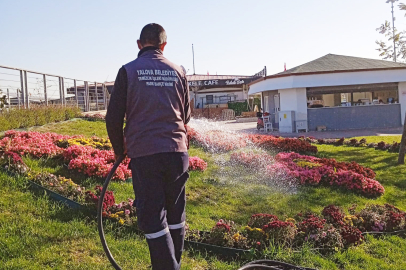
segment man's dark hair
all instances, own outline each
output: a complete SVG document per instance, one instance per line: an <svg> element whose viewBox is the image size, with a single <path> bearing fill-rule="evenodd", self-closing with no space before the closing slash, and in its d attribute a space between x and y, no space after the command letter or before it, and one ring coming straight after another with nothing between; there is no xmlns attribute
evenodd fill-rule
<svg viewBox="0 0 406 270"><path fill-rule="evenodd" d="M143 27L143 28L140 35L140 41L142 45L149 44L158 47L162 44L166 42L167 38L165 30L161 25L154 23L150 23Z"/></svg>

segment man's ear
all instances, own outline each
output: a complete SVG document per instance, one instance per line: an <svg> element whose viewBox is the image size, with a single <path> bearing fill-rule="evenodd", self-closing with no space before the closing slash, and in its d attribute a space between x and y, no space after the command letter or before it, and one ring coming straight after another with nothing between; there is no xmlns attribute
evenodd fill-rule
<svg viewBox="0 0 406 270"><path fill-rule="evenodd" d="M159 46L159 49L162 51L164 51L165 45L166 47L167 42L165 42Z"/></svg>
<svg viewBox="0 0 406 270"><path fill-rule="evenodd" d="M143 47L140 40L137 40L137 42L139 50L141 50Z"/></svg>

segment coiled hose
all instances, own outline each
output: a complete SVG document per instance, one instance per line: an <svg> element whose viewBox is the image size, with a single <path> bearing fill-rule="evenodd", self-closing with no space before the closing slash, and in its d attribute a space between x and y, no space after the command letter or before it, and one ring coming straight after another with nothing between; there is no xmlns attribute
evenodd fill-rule
<svg viewBox="0 0 406 270"><path fill-rule="evenodd" d="M122 270L122 268L118 265L110 251L107 244L104 233L103 226L102 221L103 223L103 203L106 191L111 180L118 167L123 160L125 156L119 156L119 157L114 164L106 179L101 192L98 203L97 212L97 216L98 230L100 238L104 251L113 267L117 270ZM269 260L259 260L248 263L237 270L261 270L265 269L282 270L314 270L314 269L298 267L293 265L281 262Z"/></svg>

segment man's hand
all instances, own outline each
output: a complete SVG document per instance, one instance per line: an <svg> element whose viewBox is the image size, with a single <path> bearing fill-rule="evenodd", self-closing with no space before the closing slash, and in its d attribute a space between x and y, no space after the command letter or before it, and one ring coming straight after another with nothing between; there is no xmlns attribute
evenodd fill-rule
<svg viewBox="0 0 406 270"><path fill-rule="evenodd" d="M124 156L127 155L127 150L126 141L124 137L124 146L123 144L124 150L123 154ZM117 161L120 156L121 155L114 154L115 158L115 161Z"/></svg>

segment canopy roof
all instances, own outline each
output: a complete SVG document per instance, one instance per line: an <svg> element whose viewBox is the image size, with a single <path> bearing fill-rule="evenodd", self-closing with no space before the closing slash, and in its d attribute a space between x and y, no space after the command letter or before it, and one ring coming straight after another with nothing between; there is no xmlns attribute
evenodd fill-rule
<svg viewBox="0 0 406 270"><path fill-rule="evenodd" d="M348 56L331 54L327 54L327 55L285 71L274 75L283 75L311 73L319 73L339 71L369 70L380 69L406 68L406 64L383 60L370 59L357 57Z"/></svg>

